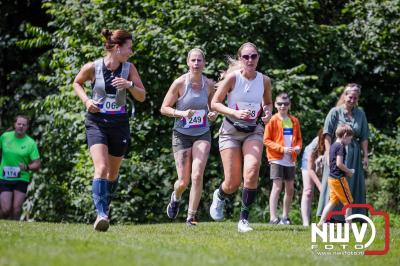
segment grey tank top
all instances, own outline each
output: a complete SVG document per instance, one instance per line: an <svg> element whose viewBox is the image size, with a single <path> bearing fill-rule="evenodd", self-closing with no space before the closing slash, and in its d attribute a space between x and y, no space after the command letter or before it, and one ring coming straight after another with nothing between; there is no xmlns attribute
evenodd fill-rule
<svg viewBox="0 0 400 266"><path fill-rule="evenodd" d="M206 78L202 75L202 85L200 91L193 90L192 85L189 78L189 74L186 74L185 79L185 87L183 95L178 99L176 105L176 109L180 111L184 111L190 109L195 110L195 114L190 118L186 117L182 118L175 118L175 121L173 129L183 134L191 136L197 136L202 135L208 131L209 131L209 122L207 117L208 113L208 87L206 83Z"/></svg>
<svg viewBox="0 0 400 266"><path fill-rule="evenodd" d="M95 82L93 87L92 98L96 101L102 104L106 101L107 95L105 87L105 82L103 72L103 58L99 58L94 62L95 66ZM120 89L122 90L116 89L115 102L116 106L122 106L126 105L126 89ZM128 79L129 71L130 64L128 62L124 62L122 66L121 74L121 78Z"/></svg>

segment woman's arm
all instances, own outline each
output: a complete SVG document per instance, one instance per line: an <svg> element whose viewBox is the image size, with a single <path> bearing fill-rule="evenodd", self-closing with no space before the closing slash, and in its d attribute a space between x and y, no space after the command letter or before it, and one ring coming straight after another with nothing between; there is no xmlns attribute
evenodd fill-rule
<svg viewBox="0 0 400 266"><path fill-rule="evenodd" d="M319 179L314 170L314 168L315 162L313 157L311 153L308 155L307 162L307 170L309 174L309 175L314 183L318 189L320 192L322 188L322 186L321 182Z"/></svg>
<svg viewBox="0 0 400 266"><path fill-rule="evenodd" d="M272 89L271 82L270 78L264 75L263 77L264 85L264 92L263 97L262 106L265 116L264 116L261 118L264 123L264 124L268 123L272 115L272 95L271 91Z"/></svg>
<svg viewBox="0 0 400 266"><path fill-rule="evenodd" d="M74 91L85 105L87 110L90 112L95 113L101 111L98 107L96 102L88 97L85 91L83 86L86 81L90 81L94 80L94 76L95 68L93 61L89 63L85 64L75 78L73 84Z"/></svg>
<svg viewBox="0 0 400 266"><path fill-rule="evenodd" d="M193 115L194 111L191 110L191 109L183 111L177 110L172 107L175 106L175 105L179 97L179 91L181 87L182 89L184 82L184 81L181 76L180 78L176 79L171 85L165 97L164 98L162 105L160 109L161 114L171 117L189 117Z"/></svg>
<svg viewBox="0 0 400 266"><path fill-rule="evenodd" d="M213 80L207 79L208 93L208 108L209 110L208 115L208 119L211 121L215 121L217 117L218 113L218 112L215 111L215 112L211 110L211 102L213 97L215 93L215 83Z"/></svg>
<svg viewBox="0 0 400 266"><path fill-rule="evenodd" d="M369 162L368 155L368 139L365 140L361 142L361 146L363 153L363 159L362 164L363 162L363 167L365 170L368 169Z"/></svg>
<svg viewBox="0 0 400 266"><path fill-rule="evenodd" d="M236 110L230 108L224 105L223 103L229 91L234 87L236 79L234 73L230 73L222 80L215 93L211 101L211 109L220 113L225 114L223 115L235 116L235 114Z"/></svg>
<svg viewBox="0 0 400 266"><path fill-rule="evenodd" d="M140 102L144 102L144 101L146 97L146 91L140 77L138 72L134 64L131 64L128 80L133 82L129 86L128 90L134 98Z"/></svg>

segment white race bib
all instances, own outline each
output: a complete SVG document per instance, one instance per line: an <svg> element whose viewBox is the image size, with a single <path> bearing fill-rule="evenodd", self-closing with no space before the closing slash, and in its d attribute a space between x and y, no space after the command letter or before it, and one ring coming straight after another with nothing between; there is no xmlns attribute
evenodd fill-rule
<svg viewBox="0 0 400 266"><path fill-rule="evenodd" d="M194 110L194 114L189 118L190 117L184 117L184 124L183 128L187 128L202 127L206 126L206 111L204 110Z"/></svg>
<svg viewBox="0 0 400 266"><path fill-rule="evenodd" d="M117 106L115 97L117 96L113 94L107 94L106 98L102 105L99 105L101 114L102 113L110 113L108 114L124 113L125 111L125 106Z"/></svg>
<svg viewBox="0 0 400 266"><path fill-rule="evenodd" d="M259 103L245 102L237 102L237 109L240 110L249 110L250 112L250 116L248 120L253 120L257 118L258 117L261 106Z"/></svg>
<svg viewBox="0 0 400 266"><path fill-rule="evenodd" d="M19 177L20 171L21 171L20 167L14 167L8 166L4 166L3 169L3 177L8 178L15 178Z"/></svg>

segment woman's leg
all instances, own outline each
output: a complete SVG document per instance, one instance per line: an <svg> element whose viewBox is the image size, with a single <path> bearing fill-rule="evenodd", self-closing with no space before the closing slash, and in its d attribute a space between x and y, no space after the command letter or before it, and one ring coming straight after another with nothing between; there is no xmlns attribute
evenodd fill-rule
<svg viewBox="0 0 400 266"><path fill-rule="evenodd" d="M108 147L104 144L95 144L90 147L90 152L93 162L95 170L94 177L92 185L92 191L93 199L96 209L97 214L97 218L95 223L94 228L99 231L106 231L109 226L108 216L109 194L109 183L107 179L110 167L108 156Z"/></svg>
<svg viewBox="0 0 400 266"><path fill-rule="evenodd" d="M192 153L192 148L185 149L179 150L174 153L174 157L175 161L178 178L174 185L174 190L171 196L170 201L167 207L167 214L169 218L174 219L178 215L181 197L184 191L187 187L189 183L191 169Z"/></svg>
<svg viewBox="0 0 400 266"><path fill-rule="evenodd" d="M223 165L224 173L224 180L221 185L224 194L230 195L236 192L239 187L241 183L242 169L242 155L241 148L231 148L225 149L220 152Z"/></svg>
<svg viewBox="0 0 400 266"><path fill-rule="evenodd" d="M192 181L189 199L188 218L194 218L197 211L201 196L203 185L203 178L205 167L206 166L210 149L210 142L203 140L199 140L201 141L197 141L193 144L192 151L192 158L193 156L192 164L192 168L191 181Z"/></svg>
<svg viewBox="0 0 400 266"><path fill-rule="evenodd" d="M242 153L240 147L234 147L230 148L227 148L220 151L224 172L224 180L218 189L215 190L213 194L213 199L212 203L210 207L210 215L214 220L219 221L224 218L224 211L225 199L229 198L233 193L237 190L241 183L242 165Z"/></svg>
<svg viewBox="0 0 400 266"><path fill-rule="evenodd" d="M174 185L174 190L175 196L177 200L180 200L181 196L186 188L187 188L190 180L191 165L192 159L192 148L188 148L190 149L183 149L178 151L174 153L174 156L176 167L178 178Z"/></svg>
<svg viewBox="0 0 400 266"><path fill-rule="evenodd" d="M302 194L301 205L301 211L303 223L303 226L309 226L310 224L311 206L313 195L313 190L314 184L309 175L307 170L302 170L303 190Z"/></svg>
<svg viewBox="0 0 400 266"><path fill-rule="evenodd" d="M256 197L257 187L259 175L259 171L261 163L261 160L263 145L260 141L254 140L249 140L244 142L242 149L243 155L243 177L244 181L242 197L241 220L243 219L248 220L249 210L250 205L255 201Z"/></svg>

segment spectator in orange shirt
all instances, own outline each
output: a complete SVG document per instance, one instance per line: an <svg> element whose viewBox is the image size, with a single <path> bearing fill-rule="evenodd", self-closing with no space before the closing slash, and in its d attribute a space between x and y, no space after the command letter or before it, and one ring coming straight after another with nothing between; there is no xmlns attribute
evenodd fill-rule
<svg viewBox="0 0 400 266"><path fill-rule="evenodd" d="M282 224L287 225L291 224L289 217L289 213L294 191L295 165L296 159L302 148L302 141L300 128L300 124L297 118L288 113L291 104L290 99L287 93L283 92L276 97L275 106L279 113L274 114L270 121L266 126L264 134L264 142L267 152L267 157L271 167L270 177L273 181L273 184L270 196L270 224ZM285 193L283 203L283 213L281 219L277 215L277 207L280 193L284 183L285 185Z"/></svg>

